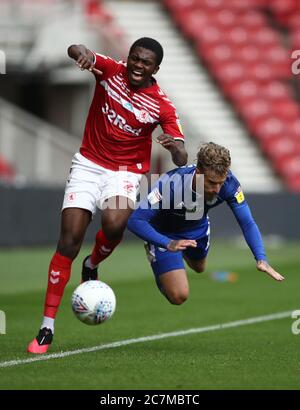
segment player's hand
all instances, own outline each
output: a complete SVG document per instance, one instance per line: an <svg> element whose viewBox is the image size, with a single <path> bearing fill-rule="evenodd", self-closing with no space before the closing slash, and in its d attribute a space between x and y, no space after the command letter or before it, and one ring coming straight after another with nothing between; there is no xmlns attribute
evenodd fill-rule
<svg viewBox="0 0 300 410"><path fill-rule="evenodd" d="M257 260L257 268L258 270L266 273L274 279L278 281L282 281L285 279L284 276L283 276L274 270L267 262L263 260L259 260L258 262Z"/></svg>
<svg viewBox="0 0 300 410"><path fill-rule="evenodd" d="M88 70L98 75L104 74L103 73L103 72L95 68L94 63L94 56L93 54L88 52L82 51L76 61L76 64L82 71L87 69Z"/></svg>
<svg viewBox="0 0 300 410"><path fill-rule="evenodd" d="M157 142L163 146L166 149L172 152L172 151L176 151L178 148L176 142L172 136L168 134L161 134L161 135L157 137L156 142Z"/></svg>
<svg viewBox="0 0 300 410"><path fill-rule="evenodd" d="M171 240L168 245L167 248L169 251L174 252L184 250L188 247L193 247L193 248L197 247L197 243L196 240L188 240L182 239L184 240Z"/></svg>

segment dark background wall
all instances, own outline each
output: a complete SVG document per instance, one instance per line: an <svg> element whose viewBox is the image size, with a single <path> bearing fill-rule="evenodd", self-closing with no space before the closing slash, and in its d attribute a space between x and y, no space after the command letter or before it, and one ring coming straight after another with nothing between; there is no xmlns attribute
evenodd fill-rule
<svg viewBox="0 0 300 410"><path fill-rule="evenodd" d="M8 247L17 246L56 244L58 238L60 225L60 213L63 197L63 189L26 188L18 189L6 187L0 187L0 246ZM300 239L300 195L286 194L279 194L247 194L247 200L251 207L254 216L261 230L263 235L276 234L288 239ZM228 206L224 204L212 210L210 214L212 232L214 237L228 237L241 234L240 229L233 216ZM91 224L86 235L86 240L91 241L100 225L100 214L98 213ZM131 239L134 235L127 234Z"/></svg>

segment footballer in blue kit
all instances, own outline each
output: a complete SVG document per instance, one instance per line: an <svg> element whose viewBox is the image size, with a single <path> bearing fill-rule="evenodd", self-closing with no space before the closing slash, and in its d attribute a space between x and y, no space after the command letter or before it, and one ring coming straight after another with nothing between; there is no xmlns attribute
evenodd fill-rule
<svg viewBox="0 0 300 410"><path fill-rule="evenodd" d="M149 194L132 214L128 222L128 229L145 241L147 254L159 288L169 301L174 304L181 304L187 299L189 291L188 280L184 265L184 260L195 272L204 272L206 259L209 250L210 226L208 214L210 209L219 205L224 202L228 204L241 228L246 241L256 260L257 269L268 274L277 281L281 281L285 278L273 269L268 263L260 231L251 213L238 180L230 170L231 160L229 150L217 144L211 142L202 145L197 155L197 165L186 166L175 169L161 176Z"/></svg>

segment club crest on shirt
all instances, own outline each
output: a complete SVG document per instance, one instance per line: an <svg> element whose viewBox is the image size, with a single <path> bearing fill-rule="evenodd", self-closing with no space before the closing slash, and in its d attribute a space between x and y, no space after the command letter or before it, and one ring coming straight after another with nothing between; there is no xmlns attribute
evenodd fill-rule
<svg viewBox="0 0 300 410"><path fill-rule="evenodd" d="M139 116L138 114L137 118L140 122L145 123L149 122L150 115L149 112L143 109L141 111L140 109Z"/></svg>
<svg viewBox="0 0 300 410"><path fill-rule="evenodd" d="M76 197L76 194L74 193L69 193L67 197L67 200L70 201L74 201Z"/></svg>

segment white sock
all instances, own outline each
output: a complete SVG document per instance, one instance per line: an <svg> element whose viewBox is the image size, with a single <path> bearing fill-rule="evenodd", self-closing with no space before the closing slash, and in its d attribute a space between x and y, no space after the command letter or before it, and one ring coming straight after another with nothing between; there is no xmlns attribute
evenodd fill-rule
<svg viewBox="0 0 300 410"><path fill-rule="evenodd" d="M43 321L41 327L41 329L45 327L51 329L54 335L54 323L55 319L45 316L44 315Z"/></svg>
<svg viewBox="0 0 300 410"><path fill-rule="evenodd" d="M90 257L85 261L85 265L87 268L94 269L98 267L98 265L94 265L91 263L91 259Z"/></svg>

